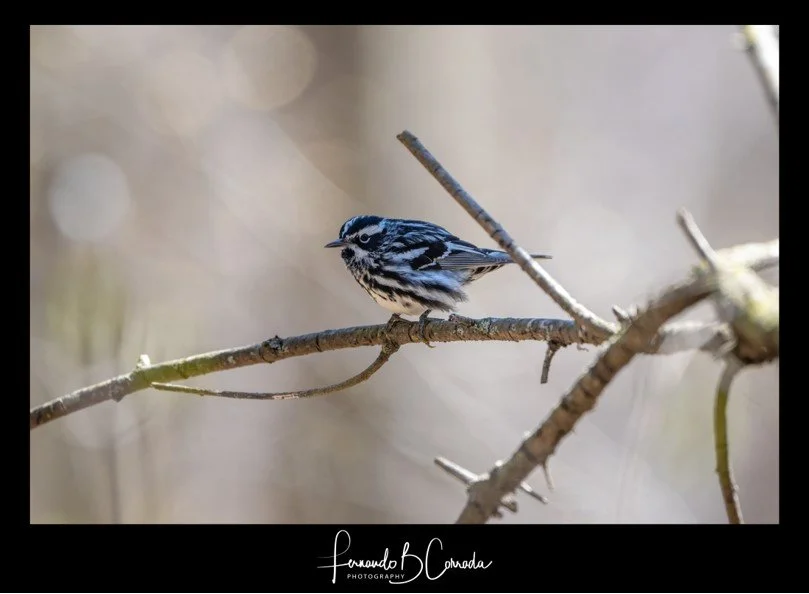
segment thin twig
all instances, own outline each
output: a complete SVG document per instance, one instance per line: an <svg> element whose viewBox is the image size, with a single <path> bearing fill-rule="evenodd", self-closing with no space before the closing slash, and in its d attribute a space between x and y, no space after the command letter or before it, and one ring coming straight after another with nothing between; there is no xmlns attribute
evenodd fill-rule
<svg viewBox="0 0 809 594"><path fill-rule="evenodd" d="M679 209L677 216L678 223L698 255L705 260L711 270L715 272L717 265L717 254L699 228L690 212L685 209Z"/></svg>
<svg viewBox="0 0 809 594"><path fill-rule="evenodd" d="M742 25L741 30L745 43L747 52L759 77L770 105L778 123L779 117L780 91L780 50L779 36L775 26L771 25Z"/></svg>
<svg viewBox="0 0 809 594"><path fill-rule="evenodd" d="M381 368L400 347L393 343L386 343L382 348L378 356L369 366L359 373L341 382L318 388L291 392L269 393L247 392L212 390L167 383L154 383L150 386L158 390L194 394L204 396L214 396L226 398L261 400L276 400L299 399L323 395L347 389L367 380Z"/></svg>
<svg viewBox="0 0 809 594"><path fill-rule="evenodd" d="M444 188L491 237L528 275L548 295L567 313L584 325L587 330L603 337L610 336L617 330L617 326L605 321L578 302L520 246L515 241L461 186L413 134L408 131L404 131L396 137Z"/></svg>
<svg viewBox="0 0 809 594"><path fill-rule="evenodd" d="M546 384L548 381L549 372L552 360L556 352L561 348L560 344L551 341L547 344L546 353L544 358L541 376L541 384Z"/></svg>
<svg viewBox="0 0 809 594"><path fill-rule="evenodd" d="M714 428L716 463L716 471L719 477L720 486L729 523L734 524L743 524L741 509L734 482L729 457L729 448L727 430L727 418L726 413L731 383L743 366L735 357L731 356L728 359L717 387L714 414Z"/></svg>

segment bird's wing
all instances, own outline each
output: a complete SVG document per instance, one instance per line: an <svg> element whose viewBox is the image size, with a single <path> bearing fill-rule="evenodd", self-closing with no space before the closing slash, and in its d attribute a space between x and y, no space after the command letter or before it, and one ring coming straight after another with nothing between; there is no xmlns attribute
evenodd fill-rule
<svg viewBox="0 0 809 594"><path fill-rule="evenodd" d="M438 261L440 268L449 270L454 269L464 269L477 268L482 266L503 265L511 262L511 258L505 252L491 251L485 251L475 247L456 243L451 243L449 252Z"/></svg>
<svg viewBox="0 0 809 594"><path fill-rule="evenodd" d="M429 231L420 229L416 232L407 233L397 237L390 250L394 260L401 258L407 261L413 270L432 270L443 269L447 270L472 269L484 266L504 265L512 262L510 256L502 251L480 248L453 235L443 229L431 227ZM550 256L539 254L531 256L537 258L550 258Z"/></svg>
<svg viewBox="0 0 809 594"><path fill-rule="evenodd" d="M480 248L466 242L460 242L456 241L449 244L450 249L447 254L438 260L439 266L443 269L462 269L477 268L483 266L503 265L513 262L510 256L505 252ZM550 258L550 256L542 254L532 254L532 258Z"/></svg>

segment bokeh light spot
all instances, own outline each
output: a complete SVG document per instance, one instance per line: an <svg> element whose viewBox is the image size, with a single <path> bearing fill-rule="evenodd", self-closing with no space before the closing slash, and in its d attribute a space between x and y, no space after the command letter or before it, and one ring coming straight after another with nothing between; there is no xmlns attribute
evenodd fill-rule
<svg viewBox="0 0 809 594"><path fill-rule="evenodd" d="M117 164L107 156L98 154L84 154L66 161L60 165L55 174L48 191L49 204L52 217L60 231L67 237L79 241L100 241L116 231L130 207L130 196L125 174Z"/></svg>
<svg viewBox="0 0 809 594"><path fill-rule="evenodd" d="M225 48L222 58L222 63L227 89L232 98L248 107L258 110L269 110L281 107L293 101L304 91L313 78L317 65L317 53L311 40L299 28L286 26L245 26L236 33Z"/></svg>

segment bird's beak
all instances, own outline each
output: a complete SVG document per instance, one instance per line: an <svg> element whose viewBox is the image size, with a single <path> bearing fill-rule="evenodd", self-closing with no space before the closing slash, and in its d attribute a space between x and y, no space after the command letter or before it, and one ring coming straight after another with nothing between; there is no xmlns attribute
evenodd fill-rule
<svg viewBox="0 0 809 594"><path fill-rule="evenodd" d="M342 240L338 239L326 244L324 247L327 248L332 248L341 247L345 245L345 244Z"/></svg>

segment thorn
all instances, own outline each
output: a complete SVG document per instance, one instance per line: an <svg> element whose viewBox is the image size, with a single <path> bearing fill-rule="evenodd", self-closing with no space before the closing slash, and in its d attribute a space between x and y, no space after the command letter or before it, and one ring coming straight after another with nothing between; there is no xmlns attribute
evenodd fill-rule
<svg viewBox="0 0 809 594"><path fill-rule="evenodd" d="M617 305L613 305L611 309L613 313L619 322L626 322L630 319L628 313Z"/></svg>
<svg viewBox="0 0 809 594"><path fill-rule="evenodd" d="M518 503L512 494L507 494L502 498L500 502L501 506L513 513L517 513L519 509Z"/></svg>
<svg viewBox="0 0 809 594"><path fill-rule="evenodd" d="M555 489L551 474L549 468L549 460L546 458L542 465L544 476L548 487L550 491L554 491Z"/></svg>
<svg viewBox="0 0 809 594"><path fill-rule="evenodd" d="M434 463L451 476L462 482L469 488L475 481L479 480L480 477L463 467L445 458L439 456L439 457L434 458Z"/></svg>
<svg viewBox="0 0 809 594"><path fill-rule="evenodd" d="M547 498L542 495L535 490L531 486L524 482L519 485L519 489L521 490L530 496L544 504L548 504Z"/></svg>

